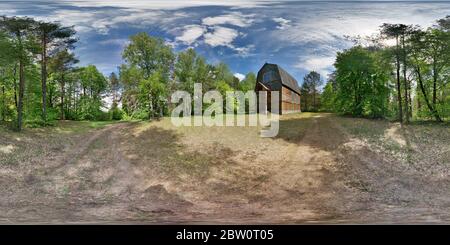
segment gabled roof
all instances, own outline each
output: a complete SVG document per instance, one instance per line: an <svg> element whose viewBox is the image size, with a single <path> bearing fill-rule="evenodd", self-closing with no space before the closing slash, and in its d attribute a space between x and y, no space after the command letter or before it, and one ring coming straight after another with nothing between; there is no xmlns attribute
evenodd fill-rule
<svg viewBox="0 0 450 245"><path fill-rule="evenodd" d="M294 78L286 71L278 65L276 64L265 63L261 69L262 70L266 65L275 66L277 69L281 79L282 85L283 85L300 94L300 89L298 83L295 78Z"/></svg>
<svg viewBox="0 0 450 245"><path fill-rule="evenodd" d="M300 94L300 88L299 88L297 80L294 78L286 71L282 68L280 66L276 65L279 71L282 82L282 84L286 86Z"/></svg>

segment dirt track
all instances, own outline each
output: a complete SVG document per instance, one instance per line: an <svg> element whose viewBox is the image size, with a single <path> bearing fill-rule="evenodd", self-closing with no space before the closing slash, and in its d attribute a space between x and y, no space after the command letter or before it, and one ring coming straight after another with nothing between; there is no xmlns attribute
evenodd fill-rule
<svg viewBox="0 0 450 245"><path fill-rule="evenodd" d="M139 123L120 123L93 130L78 136L69 137L71 143L61 146L57 153L44 154L40 158L23 162L17 166L0 166L0 223L32 222L58 223L287 223L321 222L328 223L371 223L450 222L450 178L428 175L375 150L372 146L351 134L330 115L318 114L310 118L289 117L282 121L280 135L276 139L248 138L255 133L249 129L236 132L242 139L225 139L218 141L214 133L229 135L233 128L213 129L195 129L200 131L177 131L165 122L157 122L144 126ZM201 130L210 130L205 134L212 136L206 139Z"/></svg>

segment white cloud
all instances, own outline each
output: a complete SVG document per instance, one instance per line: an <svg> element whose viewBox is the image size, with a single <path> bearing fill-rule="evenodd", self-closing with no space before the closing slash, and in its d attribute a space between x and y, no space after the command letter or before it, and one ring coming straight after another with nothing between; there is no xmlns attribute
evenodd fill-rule
<svg viewBox="0 0 450 245"><path fill-rule="evenodd" d="M284 30L285 28L291 26L288 24L292 21L290 20L288 20L281 17L279 17L271 19L276 22L277 24L278 22L278 26L275 28L279 29Z"/></svg>
<svg viewBox="0 0 450 245"><path fill-rule="evenodd" d="M209 32L204 35L205 41L205 43L213 47L222 46L230 47L231 48L235 48L232 44L233 41L239 34L237 30L225 27L217 26L213 28L213 32Z"/></svg>
<svg viewBox="0 0 450 245"><path fill-rule="evenodd" d="M103 35L107 35L111 28L115 28L120 24L126 24L133 27L140 28L157 25L162 28L169 29L168 27L175 23L177 19L182 18L187 16L187 14L180 12L171 13L170 15L163 11L151 10L153 11L143 11L139 9L124 9L111 11L107 9L92 11L74 10L60 9L54 11L51 15L45 16L35 16L36 20L55 21L61 22L64 25L69 26L74 25L77 32L84 33L94 30L98 33Z"/></svg>
<svg viewBox="0 0 450 245"><path fill-rule="evenodd" d="M16 13L17 11L13 9L2 9L4 10L0 10L0 15L12 15Z"/></svg>
<svg viewBox="0 0 450 245"><path fill-rule="evenodd" d="M332 68L335 61L335 56L308 56L310 57L306 57L296 64L295 63L295 67L303 69L310 71L315 71L319 73L323 76L326 77Z"/></svg>
<svg viewBox="0 0 450 245"><path fill-rule="evenodd" d="M76 25L74 28L77 33L86 33L92 31L93 29L87 26Z"/></svg>
<svg viewBox="0 0 450 245"><path fill-rule="evenodd" d="M202 20L203 25L211 26L228 24L240 27L248 27L255 21L251 18L255 15L244 15L240 13L237 12L229 14L212 17L207 17Z"/></svg>
<svg viewBox="0 0 450 245"><path fill-rule="evenodd" d="M254 49L255 45L249 45L242 47L237 47L232 43L238 36L245 37L245 33L237 31L236 29L222 26L227 24L239 27L248 27L254 22L250 17L254 15L243 15L238 12L222 15L214 17L202 18L202 24L187 25L183 27L181 32L175 39L175 43L196 47L201 42L212 47L227 47L235 51L239 57L246 57L250 55L250 51ZM176 29L175 36L180 29Z"/></svg>
<svg viewBox="0 0 450 245"><path fill-rule="evenodd" d="M110 24L117 24L122 23L133 24L136 26L149 26L157 24L158 26L174 23L177 19L189 16L185 13L181 12L176 12L168 14L165 11L159 10L146 11L141 9L136 9L132 8L127 10L127 12L120 14L113 18L108 17L105 19L110 19Z"/></svg>
<svg viewBox="0 0 450 245"><path fill-rule="evenodd" d="M233 49L237 52L240 57L247 57L251 55L251 51L255 48L255 45L251 44L252 45L248 45L244 47L234 47Z"/></svg>
<svg viewBox="0 0 450 245"><path fill-rule="evenodd" d="M122 38L118 38L116 39L110 39L104 40L99 42L99 44L104 45L113 45L118 46L122 48L124 47L130 42L129 39Z"/></svg>
<svg viewBox="0 0 450 245"><path fill-rule="evenodd" d="M245 75L240 73L235 73L234 76L240 80L238 81L243 81L241 80L245 79Z"/></svg>
<svg viewBox="0 0 450 245"><path fill-rule="evenodd" d="M288 65L325 73L332 69L332 60L337 51L350 47L351 43L344 40L343 35L369 35L378 31L378 26L385 22L392 23L419 24L424 27L430 26L435 20L448 14L449 7L448 3L425 3L421 2L409 3L358 3L324 2L309 4L285 4L283 0L230 0L226 1L210 0L153 0L149 1L139 0L62 0L61 2L45 5L39 0L39 4L7 3L0 3L0 13L11 14L17 9L18 14L26 14L50 21L61 21L63 25L74 25L81 37L81 42L88 40L98 34L111 33L113 38L125 38L132 30L144 31L154 35L162 35L170 45L178 45L220 47L225 47L230 50L221 49L207 50L205 55L214 56L220 52L228 55L227 51L234 51L236 56L245 57L256 54L260 61L272 56L284 60ZM94 56L95 45L78 45L78 51L84 48ZM109 44L120 44L119 40L111 40ZM113 28L117 28L119 32L112 32ZM195 7L192 9L181 9L186 7ZM264 5L269 2L273 5ZM106 36L98 39L104 40Z"/></svg>
<svg viewBox="0 0 450 245"><path fill-rule="evenodd" d="M109 7L132 8L149 10L172 9L176 9L189 7L204 6L224 6L244 8L251 8L263 6L265 3L276 2L272 0L229 0L225 1L205 0L189 0L191 1L183 0L153 0L149 1L139 0L129 0L125 1L121 0L60 0L62 2L70 4L74 6L83 7Z"/></svg>
<svg viewBox="0 0 450 245"><path fill-rule="evenodd" d="M307 70L315 70L322 75L326 75L332 71L336 53L354 45L343 37L346 36L359 36L363 37L372 35L379 32L379 27L384 23L393 23L418 24L423 27L427 27L433 24L438 17L445 16L448 11L448 7L423 3L407 4L361 4L351 8L347 3L329 3L324 5L322 11L318 15L317 5L302 5L302 10L301 14L293 14L300 9L292 9L292 14L288 14L290 22L288 23L282 18L272 18L272 20L278 23L287 23L290 28L280 28L282 24L269 33L270 46L271 50L276 50L277 47L285 47L289 46L302 47L298 53L299 60L294 64L295 67ZM266 15L266 19L272 16L282 16L283 12L279 12L272 15Z"/></svg>
<svg viewBox="0 0 450 245"><path fill-rule="evenodd" d="M203 41L203 43L212 47L217 47L221 46L230 48L236 51L239 56L244 57L248 56L250 52L254 47L254 45L250 45L243 47L234 47L233 41L239 36L244 37L246 34L229 27L225 27L221 25L230 25L238 27L248 27L255 21L251 18L255 15L244 15L239 12L236 12L212 17L202 18L202 25L190 25L184 26L181 34L175 38L175 41L187 45L197 46L199 41Z"/></svg>
<svg viewBox="0 0 450 245"><path fill-rule="evenodd" d="M66 26L74 25L78 32L87 32L93 29L94 25L93 23L96 21L96 13L92 12L85 12L77 10L58 10L51 14L53 15L43 16L36 16L36 20L53 21L57 21ZM95 25L98 27L101 25Z"/></svg>
<svg viewBox="0 0 450 245"><path fill-rule="evenodd" d="M322 45L326 43L339 41L345 36L369 36L378 32L380 26L384 23L398 23L418 25L423 27L427 27L434 23L438 16L444 16L448 14L448 9L442 8L428 4L428 9L424 12L425 3L420 3L411 5L403 4L394 6L390 4L382 5L381 4L373 5L364 4L358 5L358 9L345 9L345 4L334 3L323 6L330 6L326 11L322 11L320 15L315 9L317 5L306 6L302 14L294 14L290 15L289 29L279 28L273 32L273 37L279 40L286 41L297 44L311 42ZM284 18L274 18L273 20L279 23L284 22Z"/></svg>
<svg viewBox="0 0 450 245"><path fill-rule="evenodd" d="M202 26L198 25L188 25L183 28L184 30L181 36L176 37L176 41L179 41L187 45L191 45L197 40L202 37L205 32L206 32L206 28Z"/></svg>

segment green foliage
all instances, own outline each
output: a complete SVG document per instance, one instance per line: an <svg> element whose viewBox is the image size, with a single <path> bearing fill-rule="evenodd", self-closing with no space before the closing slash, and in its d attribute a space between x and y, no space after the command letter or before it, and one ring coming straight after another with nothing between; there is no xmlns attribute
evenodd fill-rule
<svg viewBox="0 0 450 245"><path fill-rule="evenodd" d="M230 71L228 66L225 63L221 62L216 65L215 65L213 69L214 77L214 81L219 82L224 82L230 86L230 88L237 89L238 83L235 78L231 71Z"/></svg>
<svg viewBox="0 0 450 245"><path fill-rule="evenodd" d="M139 100L141 101L141 105L144 105L148 110L148 118L150 119L156 115L162 116L164 111L164 106L167 95L168 95L165 81L162 72L154 72L148 79L144 79L140 81L139 88Z"/></svg>
<svg viewBox="0 0 450 245"><path fill-rule="evenodd" d="M156 38L144 33L139 33L130 37L130 42L123 51L124 64L119 67L119 75L111 74L108 79L93 65L82 67L76 67L78 61L71 49L76 41L74 27L65 27L55 22L36 21L30 18L8 17L0 17L0 120L16 124L20 130L23 119L28 127L51 125L53 120L61 119L78 120L106 120L145 119L169 113L168 102L170 92L180 89L193 92L194 83L201 83L205 92L212 89L219 89L224 96L227 91L241 89L245 91L254 89L256 76L250 72L242 82L235 77L225 63L209 64L192 49L187 50L175 55L170 47L160 38Z"/></svg>
<svg viewBox="0 0 450 245"><path fill-rule="evenodd" d="M109 112L110 116L110 120L122 120L124 117L124 112L115 105L115 106L113 105Z"/></svg>
<svg viewBox="0 0 450 245"><path fill-rule="evenodd" d="M335 65L336 69L336 81L337 89L335 93L331 93L332 97L324 99L327 101L334 101L336 110L341 113L355 116L376 117L382 117L386 115L387 111L387 104L389 93L387 85L389 77L389 70L384 69L378 65L379 59L379 55L377 51L373 51L357 46L338 54ZM324 97L329 96L330 88L328 92Z"/></svg>
<svg viewBox="0 0 450 245"><path fill-rule="evenodd" d="M133 117L141 119L150 118L156 115L161 116L167 109L167 94L170 71L174 61L175 57L170 46L165 44L162 39L149 36L147 33L140 33L130 37L130 43L125 49L123 53L123 57L126 63L120 67L120 80L123 84L122 104L124 112ZM147 116L142 116L147 113Z"/></svg>
<svg viewBox="0 0 450 245"><path fill-rule="evenodd" d="M21 131L23 123L24 113L24 96L26 83L25 70L33 61L34 56L38 51L39 46L36 40L36 36L33 33L34 26L36 22L33 19L25 17L8 17L2 16L0 20L0 31L6 35L6 39L3 38L3 44L8 44L7 47L11 49L6 51L2 50L6 54L0 55L1 56L9 58L10 62L18 63L18 73L19 80L18 84L14 83L15 99L15 103L17 112L16 131ZM17 70L15 67L15 73Z"/></svg>
<svg viewBox="0 0 450 245"><path fill-rule="evenodd" d="M130 44L127 45L123 53L123 57L127 63L131 66L135 66L140 68L143 72L144 78L149 78L154 72L158 71L162 73L166 77L169 75L170 67L173 62L175 57L170 46L165 44L163 39L149 36L147 33L139 33L130 37Z"/></svg>
<svg viewBox="0 0 450 245"><path fill-rule="evenodd" d="M319 110L320 106L320 86L322 86L323 82L319 73L318 73L314 71L310 71L304 78L303 85L302 83L301 90L303 101L302 105L303 105L302 111L313 111L317 112Z"/></svg>
<svg viewBox="0 0 450 245"><path fill-rule="evenodd" d="M372 46L366 47L357 46L338 54L335 64L336 71L334 79L329 81L325 87L322 96L323 110L334 111L355 116L376 117L384 117L389 118L396 116L397 120L409 122L410 118L421 119L433 119L440 121L449 117L450 105L449 95L450 91L450 34L448 28L450 16L437 21L437 25L422 31L418 26L409 26L401 24L385 24L381 26L381 34L383 39L393 39L397 45L391 47L375 42Z"/></svg>
<svg viewBox="0 0 450 245"><path fill-rule="evenodd" d="M334 88L333 87L333 83L328 81L324 88L322 93L321 106L321 111L332 112L336 110L335 104L336 102L336 92Z"/></svg>
<svg viewBox="0 0 450 245"><path fill-rule="evenodd" d="M238 90L245 92L249 91L253 91L255 88L256 80L256 76L253 72L249 72L242 81L241 80L238 86Z"/></svg>
<svg viewBox="0 0 450 245"><path fill-rule="evenodd" d="M208 81L208 71L205 63L202 58L198 56L196 52L192 49L187 50L179 53L175 65L174 73L176 77L177 81L179 85L178 88L189 92L192 94L194 87L194 83L199 83ZM196 73L200 70L200 73Z"/></svg>
<svg viewBox="0 0 450 245"><path fill-rule="evenodd" d="M53 120L61 119L80 120L114 120L145 119L167 115L170 110L168 102L171 91L183 90L193 93L194 83L202 83L203 93L216 88L224 97L228 91L240 90L245 92L255 89L256 75L249 72L241 82L236 78L225 63L208 64L205 58L197 54L193 48L175 54L172 49L163 39L150 36L146 33L139 33L130 37L130 41L123 51L124 64L120 66L118 75L112 73L108 79L93 65L75 67L78 61L71 49L76 41L74 27L62 27L59 23L37 21L26 17L0 17L0 120L20 130L23 122L29 127L51 125ZM446 120L450 118L450 15L427 29L400 24L384 24L381 28L381 38L368 47L359 45L338 54L335 64L336 69L321 92L322 80L319 73L313 71L305 76L301 89L302 95L301 101L303 111L332 111L355 116L396 118L401 120L422 119ZM392 47L382 45L382 39L394 40L396 45ZM241 105L234 101L232 109L236 111Z"/></svg>

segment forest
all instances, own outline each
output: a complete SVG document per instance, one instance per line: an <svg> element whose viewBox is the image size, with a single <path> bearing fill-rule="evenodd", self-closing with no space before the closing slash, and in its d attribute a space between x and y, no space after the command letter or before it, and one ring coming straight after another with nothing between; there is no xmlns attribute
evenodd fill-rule
<svg viewBox="0 0 450 245"><path fill-rule="evenodd" d="M450 15L445 18L440 19L431 27L424 29L418 26L399 24L382 24L379 33L369 38L354 38L355 46L338 54L334 65L336 69L330 76L320 97L321 101L320 109L358 117L379 118L386 118L403 123L407 123L411 121L430 120L441 122L450 118ZM310 75L305 78L302 88L311 94L315 94L314 89L320 79L312 79ZM387 46L386 43L393 43Z"/></svg>
<svg viewBox="0 0 450 245"><path fill-rule="evenodd" d="M50 125L57 120L112 120L149 119L166 115L171 111L167 100L174 90L193 91L194 82L202 83L204 91L215 89L223 93L234 90L248 91L254 89L256 75L250 71L242 81L236 78L225 63L210 64L193 49L176 52L162 39L143 32L131 36L122 53L123 62L118 73L102 74L95 65L77 66L79 62L74 52L78 40L73 26L63 26L57 22L46 22L24 17L10 17L2 16L0 22L0 122L19 132L24 126L35 127ZM400 24L383 24L378 34L371 37L353 37L354 46L337 54L334 71L324 84L319 73L312 71L305 76L302 87L302 111L328 111L357 117L384 118L406 123L416 120L434 120L440 122L450 119L450 15L426 29L417 26Z"/></svg>
<svg viewBox="0 0 450 245"><path fill-rule="evenodd" d="M168 97L171 91L180 89L192 92L194 82L201 82L205 91L215 89L222 92L234 90L253 90L256 77L254 73L250 73L241 81L236 78L225 63L209 64L192 49L176 53L163 39L151 36L146 33L139 33L130 37L130 42L123 51L124 64L119 67L119 74L113 73L106 76L99 71L95 65L77 66L79 62L74 52L78 40L73 26L64 26L56 22L44 22L24 17L8 17L2 16L0 22L0 121L14 129L20 131L24 125L34 127L50 125L57 120L108 120L147 119L168 114ZM111 103L105 103L109 99Z"/></svg>

